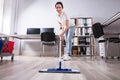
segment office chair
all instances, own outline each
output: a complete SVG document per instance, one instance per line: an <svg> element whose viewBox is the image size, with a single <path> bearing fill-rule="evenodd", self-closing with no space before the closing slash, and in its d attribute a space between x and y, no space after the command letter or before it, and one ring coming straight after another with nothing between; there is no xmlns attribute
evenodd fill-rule
<svg viewBox="0 0 120 80"><path fill-rule="evenodd" d="M42 50L43 54L44 52L45 48L44 50L44 45L48 45L51 46L56 44L56 40L54 30L54 28L41 28L41 38Z"/></svg>
<svg viewBox="0 0 120 80"><path fill-rule="evenodd" d="M110 37L106 37L103 30L104 25L101 25L100 23L97 23L93 24L92 28L94 37L96 38L94 39L98 39L100 37L104 35L105 39L104 40L100 40L98 41L99 43L104 42L106 42L106 47L104 48L106 48L105 52L105 56L107 60L110 55L113 59L113 56L118 56L118 60L120 56L119 52L120 54L120 49L119 51L120 45L120 41L119 36L115 37L116 36L111 37L110 35ZM112 53L115 52L117 53ZM115 49L115 47L116 47L116 48ZM117 52L117 50L118 50L118 51Z"/></svg>
<svg viewBox="0 0 120 80"><path fill-rule="evenodd" d="M98 38L104 35L103 29L103 25L99 24L101 23L96 23L94 24L93 24L92 28L93 34L95 38Z"/></svg>

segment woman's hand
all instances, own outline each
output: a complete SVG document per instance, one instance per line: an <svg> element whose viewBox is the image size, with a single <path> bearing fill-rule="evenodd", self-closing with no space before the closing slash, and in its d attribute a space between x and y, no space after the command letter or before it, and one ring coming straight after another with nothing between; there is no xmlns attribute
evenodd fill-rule
<svg viewBox="0 0 120 80"><path fill-rule="evenodd" d="M62 33L58 36L63 40L64 40L64 34Z"/></svg>
<svg viewBox="0 0 120 80"><path fill-rule="evenodd" d="M62 23L60 22L58 22L60 26L60 29L62 29Z"/></svg>

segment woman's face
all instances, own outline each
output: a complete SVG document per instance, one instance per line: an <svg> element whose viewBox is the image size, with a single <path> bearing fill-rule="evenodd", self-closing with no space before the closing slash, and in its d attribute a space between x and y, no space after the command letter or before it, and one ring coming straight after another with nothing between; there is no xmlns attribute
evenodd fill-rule
<svg viewBox="0 0 120 80"><path fill-rule="evenodd" d="M62 8L61 4L57 4L55 7L57 12L60 14L62 13L63 8Z"/></svg>

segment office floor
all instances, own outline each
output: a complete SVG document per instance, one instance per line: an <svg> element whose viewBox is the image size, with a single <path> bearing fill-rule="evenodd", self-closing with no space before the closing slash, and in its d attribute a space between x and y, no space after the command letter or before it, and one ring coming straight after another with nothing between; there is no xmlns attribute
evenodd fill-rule
<svg viewBox="0 0 120 80"><path fill-rule="evenodd" d="M106 62L102 59L98 58L96 59L92 59L89 57L72 57L72 61L63 61L63 67L70 68L80 69L81 73L79 74L72 74L54 73L39 73L38 70L42 68L54 68L58 66L58 57L42 57L20 56L15 56L15 58L14 62L12 62L10 61L10 57L5 57L3 61L4 62L0 62L0 80L120 80L120 61L116 60L110 60Z"/></svg>

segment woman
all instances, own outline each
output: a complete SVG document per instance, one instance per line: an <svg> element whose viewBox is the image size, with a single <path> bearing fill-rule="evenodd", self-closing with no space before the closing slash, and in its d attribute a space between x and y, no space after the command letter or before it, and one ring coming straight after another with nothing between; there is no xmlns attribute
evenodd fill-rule
<svg viewBox="0 0 120 80"><path fill-rule="evenodd" d="M62 56L63 60L71 60L70 55L71 55L72 43L72 37L75 31L75 25L70 22L70 20L67 15L63 10L63 6L62 2L57 2L55 5L56 10L58 14L57 13L57 18L60 30L60 34L59 35L61 38L62 40L64 37L66 44L65 53L63 57Z"/></svg>

